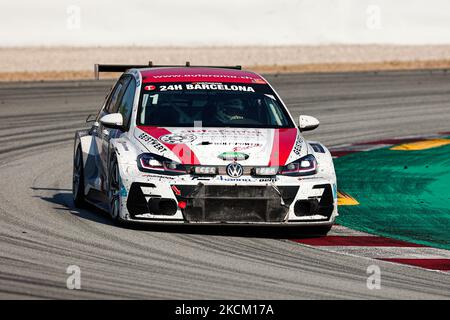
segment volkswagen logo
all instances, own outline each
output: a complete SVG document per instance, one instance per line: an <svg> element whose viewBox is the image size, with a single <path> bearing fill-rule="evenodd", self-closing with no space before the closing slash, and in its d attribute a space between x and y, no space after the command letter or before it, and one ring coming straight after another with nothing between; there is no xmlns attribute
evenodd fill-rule
<svg viewBox="0 0 450 320"><path fill-rule="evenodd" d="M227 174L231 177L238 178L242 176L243 172L243 167L238 163L233 162L233 163L228 164L226 168Z"/></svg>

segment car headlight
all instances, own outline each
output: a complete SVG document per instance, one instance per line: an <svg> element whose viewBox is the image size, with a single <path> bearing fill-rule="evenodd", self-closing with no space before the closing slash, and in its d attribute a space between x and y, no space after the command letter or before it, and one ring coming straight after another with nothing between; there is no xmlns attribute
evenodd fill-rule
<svg viewBox="0 0 450 320"><path fill-rule="evenodd" d="M155 154L149 153L146 153L139 155L137 160L138 168L142 171L147 172L151 172L173 174L186 174L187 172L185 166L180 163L176 162L172 160Z"/></svg>
<svg viewBox="0 0 450 320"><path fill-rule="evenodd" d="M317 173L318 164L316 159L313 155L309 154L288 164L282 167L279 174L295 176L299 176L312 175Z"/></svg>

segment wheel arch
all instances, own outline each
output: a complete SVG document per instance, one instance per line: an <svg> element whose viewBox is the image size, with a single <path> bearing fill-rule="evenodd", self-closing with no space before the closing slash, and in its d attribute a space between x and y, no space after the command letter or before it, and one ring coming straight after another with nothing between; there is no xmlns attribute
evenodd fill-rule
<svg viewBox="0 0 450 320"><path fill-rule="evenodd" d="M89 155L94 155L97 151L97 147L93 136L89 134L89 130L80 130L75 133L74 150L74 157L78 148L81 148L82 155L83 161L83 167L86 167L86 163Z"/></svg>
<svg viewBox="0 0 450 320"><path fill-rule="evenodd" d="M125 137L120 137L122 138L112 139L110 142L109 156L108 165L108 171L109 173L111 163L114 156L116 158L119 168L119 172L122 178L126 178L130 174L128 170L134 170L135 167L137 171L136 160L139 152L131 142L130 140Z"/></svg>
<svg viewBox="0 0 450 320"><path fill-rule="evenodd" d="M315 141L307 141L309 152L313 154L318 162L319 170L319 174L331 180L336 184L336 177L334 165L331 153L330 152L327 147L325 147L322 143Z"/></svg>

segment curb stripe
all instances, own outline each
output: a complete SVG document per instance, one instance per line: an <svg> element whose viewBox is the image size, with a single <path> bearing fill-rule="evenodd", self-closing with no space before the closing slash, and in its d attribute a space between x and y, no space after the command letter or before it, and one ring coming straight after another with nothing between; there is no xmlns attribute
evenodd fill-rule
<svg viewBox="0 0 450 320"><path fill-rule="evenodd" d="M360 144L377 145L393 145L405 143L409 143L416 142L419 140L421 140L421 138L394 138L392 139L388 139L373 141L362 143Z"/></svg>
<svg viewBox="0 0 450 320"><path fill-rule="evenodd" d="M348 246L371 247L414 247L416 248L425 246L413 243L406 242L399 240L387 238L376 236L333 236L332 235L325 237L312 238L298 239L292 239L292 241L308 245L317 246Z"/></svg>
<svg viewBox="0 0 450 320"><path fill-rule="evenodd" d="M450 251L444 249L440 249L429 247L387 247L379 246L375 247L357 246L330 246L326 248L330 251L377 259L450 259Z"/></svg>
<svg viewBox="0 0 450 320"><path fill-rule="evenodd" d="M419 150L424 150L438 147L450 144L450 139L428 139L426 140L418 141L414 142L401 144L390 148L390 150L398 150L405 151L414 150L412 151Z"/></svg>
<svg viewBox="0 0 450 320"><path fill-rule="evenodd" d="M357 150L339 150L335 151L331 150L330 152L333 157L341 157L350 154L355 153L360 151Z"/></svg>
<svg viewBox="0 0 450 320"><path fill-rule="evenodd" d="M344 205L346 206L359 205L359 203L357 200L347 193L338 190L338 207L340 204L340 206Z"/></svg>
<svg viewBox="0 0 450 320"><path fill-rule="evenodd" d="M450 259L418 259L398 258L384 258L380 259L377 260L379 260L409 265L423 268L441 271L450 271Z"/></svg>

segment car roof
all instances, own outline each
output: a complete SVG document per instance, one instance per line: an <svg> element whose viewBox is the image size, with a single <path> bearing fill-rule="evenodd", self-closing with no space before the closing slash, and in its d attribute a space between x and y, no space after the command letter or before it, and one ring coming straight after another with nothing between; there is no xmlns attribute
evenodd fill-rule
<svg viewBox="0 0 450 320"><path fill-rule="evenodd" d="M238 83L255 83L264 84L267 82L261 76L253 72L241 70L221 68L199 67L156 67L152 68L148 68L138 69L142 76L143 83L168 82L215 82Z"/></svg>

